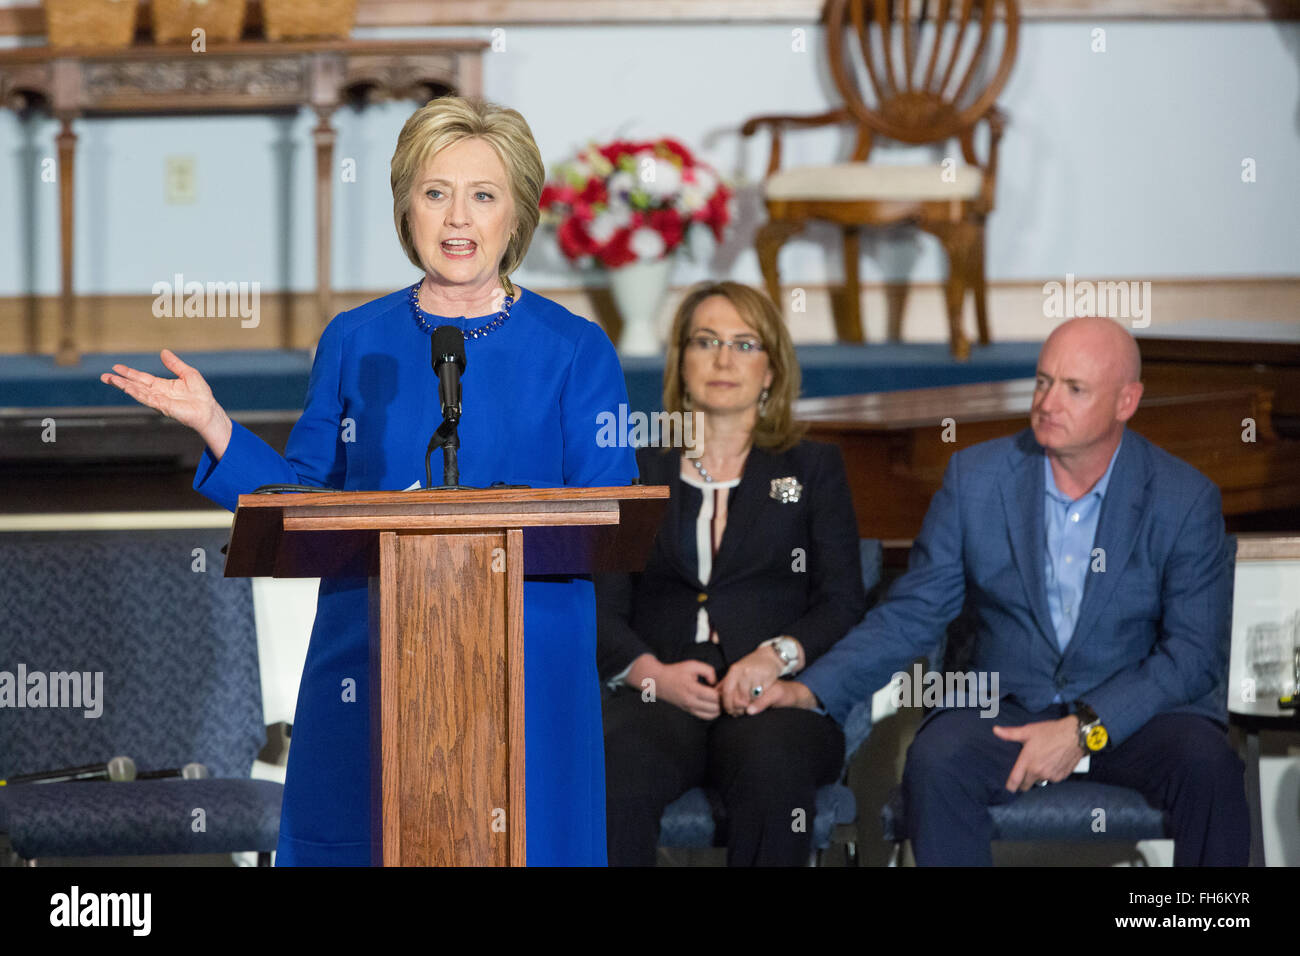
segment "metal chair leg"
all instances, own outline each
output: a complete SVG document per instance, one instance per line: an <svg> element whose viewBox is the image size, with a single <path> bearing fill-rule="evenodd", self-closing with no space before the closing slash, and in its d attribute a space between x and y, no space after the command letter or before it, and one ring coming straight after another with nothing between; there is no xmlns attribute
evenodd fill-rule
<svg viewBox="0 0 1300 956"><path fill-rule="evenodd" d="M1261 750L1258 729L1252 728L1246 734L1245 786L1248 806L1250 833L1251 837L1248 864L1252 867L1261 867L1265 865L1264 852L1260 774L1260 760Z"/></svg>

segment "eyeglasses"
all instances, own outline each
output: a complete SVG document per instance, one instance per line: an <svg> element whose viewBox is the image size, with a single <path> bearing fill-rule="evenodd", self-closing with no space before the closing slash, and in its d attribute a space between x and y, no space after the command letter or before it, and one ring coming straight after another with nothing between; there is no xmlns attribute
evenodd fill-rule
<svg viewBox="0 0 1300 956"><path fill-rule="evenodd" d="M749 337L721 340L714 336L701 334L689 338L686 343L688 348L698 352L716 353L723 346L731 347L735 354L743 356L755 356L764 351L764 346L758 339Z"/></svg>

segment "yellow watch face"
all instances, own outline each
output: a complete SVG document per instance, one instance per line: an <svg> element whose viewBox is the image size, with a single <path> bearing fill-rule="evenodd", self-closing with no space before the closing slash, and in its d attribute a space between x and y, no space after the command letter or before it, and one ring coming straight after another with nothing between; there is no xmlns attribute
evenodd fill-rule
<svg viewBox="0 0 1300 956"><path fill-rule="evenodd" d="M1090 751L1098 751L1104 748L1108 741L1108 734L1104 726L1097 724L1089 729L1086 736L1086 740L1087 746Z"/></svg>

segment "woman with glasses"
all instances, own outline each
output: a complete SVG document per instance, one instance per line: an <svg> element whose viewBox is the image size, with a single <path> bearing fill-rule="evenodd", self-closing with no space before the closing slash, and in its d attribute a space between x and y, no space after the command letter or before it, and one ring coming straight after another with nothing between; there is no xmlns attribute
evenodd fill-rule
<svg viewBox="0 0 1300 956"><path fill-rule="evenodd" d="M609 864L654 865L661 815L668 804L692 788L705 785L719 795L726 810L729 865L801 865L808 860L816 789L837 778L844 758L844 735L825 713L775 708L747 717L746 705L771 682L796 674L838 640L865 612L856 522L841 456L836 446L802 440L791 413L801 382L793 346L778 309L765 295L736 282L702 284L687 295L675 315L666 360L663 399L665 411L693 416L694 429L682 428L694 447L641 448L637 457L643 483L670 485L671 499L646 569L635 575L597 575L597 648L600 673L610 690L604 709Z"/></svg>

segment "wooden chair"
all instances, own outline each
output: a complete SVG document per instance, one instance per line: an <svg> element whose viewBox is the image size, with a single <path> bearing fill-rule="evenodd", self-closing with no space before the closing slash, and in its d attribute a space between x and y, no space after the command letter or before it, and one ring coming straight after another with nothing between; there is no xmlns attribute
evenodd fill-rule
<svg viewBox="0 0 1300 956"><path fill-rule="evenodd" d="M993 206L998 144L1006 119L994 102L1011 72L1016 50L1019 22L1017 0L830 0L825 9L827 48L834 81L844 101L843 107L815 116L761 116L748 120L741 129L746 137L765 126L772 131L771 153L763 189L769 220L757 231L756 247L769 294L781 303L777 258L782 244L815 219L840 225L844 238L845 301L834 320L841 341L863 342L859 297L859 228L911 224L938 237L951 264L945 295L953 356L967 359L970 346L961 326L961 311L966 289L974 293L980 343L989 343L984 271L984 223ZM783 129L809 128L844 123L857 127L851 162L780 170ZM894 165L866 162L878 135L911 144L936 144L957 137L965 164L952 159L932 165ZM988 155L983 165L976 157L974 139L980 120L989 124ZM855 40L870 88L863 90L851 41Z"/></svg>

